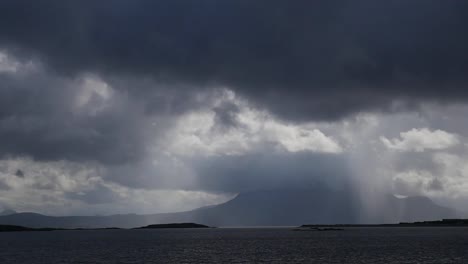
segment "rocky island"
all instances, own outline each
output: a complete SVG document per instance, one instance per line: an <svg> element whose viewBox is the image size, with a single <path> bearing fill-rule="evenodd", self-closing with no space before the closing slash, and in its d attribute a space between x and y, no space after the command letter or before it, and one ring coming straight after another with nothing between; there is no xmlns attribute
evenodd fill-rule
<svg viewBox="0 0 468 264"><path fill-rule="evenodd" d="M170 223L168 224L155 224L142 227L134 228L137 229L159 229L178 228L212 228L212 227L200 224L194 223Z"/></svg>
<svg viewBox="0 0 468 264"><path fill-rule="evenodd" d="M303 226L293 229L295 231L340 231L344 230L343 228L329 227L316 227Z"/></svg>

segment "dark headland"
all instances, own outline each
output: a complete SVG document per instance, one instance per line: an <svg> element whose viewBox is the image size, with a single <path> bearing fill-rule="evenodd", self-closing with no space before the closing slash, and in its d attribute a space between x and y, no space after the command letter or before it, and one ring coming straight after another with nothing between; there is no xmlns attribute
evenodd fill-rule
<svg viewBox="0 0 468 264"><path fill-rule="evenodd" d="M0 225L0 232L9 232L32 231L43 231L66 230L108 230L123 229L121 228L110 227L106 228L75 228L71 229L61 228L33 228L15 225ZM142 227L132 228L135 229L173 229L177 228L181 229L190 228L214 228L212 227L195 223L170 223L166 224L155 224Z"/></svg>
<svg viewBox="0 0 468 264"><path fill-rule="evenodd" d="M48 231L59 230L61 229L49 228L32 228L20 226L12 225L0 225L0 232L14 232L33 231Z"/></svg>
<svg viewBox="0 0 468 264"><path fill-rule="evenodd" d="M74 228L70 229L62 228L47 228L49 227L43 228L34 228L21 226L15 225L0 225L0 232L15 232L36 231L46 231L67 230L109 230L122 229L120 228L115 227L101 228Z"/></svg>
<svg viewBox="0 0 468 264"><path fill-rule="evenodd" d="M168 224L155 224L142 227L134 228L137 229L158 229L177 228L211 228L210 226L194 223L172 223Z"/></svg>
<svg viewBox="0 0 468 264"><path fill-rule="evenodd" d="M395 224L338 224L334 225L316 224L309 224L300 226L299 228L304 229L311 229L326 228L333 229L331 228L354 227L468 227L468 219L442 219L444 220L431 221L409 222L403 222Z"/></svg>

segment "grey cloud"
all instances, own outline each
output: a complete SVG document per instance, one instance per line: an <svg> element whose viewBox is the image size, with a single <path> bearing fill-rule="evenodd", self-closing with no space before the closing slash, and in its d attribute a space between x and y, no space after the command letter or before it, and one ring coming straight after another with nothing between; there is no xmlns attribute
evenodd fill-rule
<svg viewBox="0 0 468 264"><path fill-rule="evenodd" d="M77 200L82 201L86 203L92 204L111 203L118 203L122 198L115 192L111 189L101 184L96 186L91 190L83 192L69 192L65 194L65 197L73 200Z"/></svg>
<svg viewBox="0 0 468 264"><path fill-rule="evenodd" d="M424 183L420 181L410 183L400 178L398 178L394 180L393 184L393 188L396 194L408 196L419 196L424 189Z"/></svg>
<svg viewBox="0 0 468 264"><path fill-rule="evenodd" d="M62 73L73 74L83 71L98 71L104 74L122 74L146 76L169 82L185 82L190 87L225 85L233 88L240 94L284 117L295 119L334 119L365 110L381 110L386 111L417 106L420 101L431 100L443 102L465 101L468 95L466 91L468 60L466 30L468 5L465 1L429 1L418 0L376 1L372 0L284 1L223 1L205 0L193 2L187 1L90 1L68 2L53 0L39 2L8 0L0 4L0 45L22 56L35 56ZM397 99L405 101L399 105L392 104Z"/></svg>
<svg viewBox="0 0 468 264"><path fill-rule="evenodd" d="M396 171L406 171L414 169L419 170L423 170L437 172L438 168L438 165L434 163L432 157L432 153L417 153L411 152L413 153L398 153L398 158L393 161Z"/></svg>
<svg viewBox="0 0 468 264"><path fill-rule="evenodd" d="M434 179L430 182L430 183L428 187L431 190L438 191L442 191L444 190L444 186L442 181L436 178Z"/></svg>
<svg viewBox="0 0 468 264"><path fill-rule="evenodd" d="M50 75L45 71L39 70L35 72L22 75L10 74L0 74L0 156L30 156L39 160L58 160L63 159L83 161L88 160L96 160L106 163L125 162L137 159L144 154L142 129L146 126L143 121L144 115L140 114L137 106L118 99L112 101L109 107L98 113L87 113L96 104L100 104L100 99L95 95L91 96L83 112L75 111L75 100L80 89L77 84L75 79L68 79Z"/></svg>
<svg viewBox="0 0 468 264"><path fill-rule="evenodd" d="M441 195L446 190L445 181L447 179L440 178L432 175L427 172L416 172L414 171L409 173L410 174L403 177L400 176L394 179L393 184L393 189L395 193L403 195L412 196L423 196L427 195L432 192L432 193L436 192Z"/></svg>
<svg viewBox="0 0 468 264"><path fill-rule="evenodd" d="M237 115L238 115L240 111L239 107L235 104L231 102L225 102L220 105L213 108L213 112L215 113L215 122L221 129L225 129L234 128L240 126L240 125L237 119Z"/></svg>
<svg viewBox="0 0 468 264"><path fill-rule="evenodd" d="M0 191L5 190L3 191L7 190L10 190L11 188L10 186L1 179L0 180Z"/></svg>

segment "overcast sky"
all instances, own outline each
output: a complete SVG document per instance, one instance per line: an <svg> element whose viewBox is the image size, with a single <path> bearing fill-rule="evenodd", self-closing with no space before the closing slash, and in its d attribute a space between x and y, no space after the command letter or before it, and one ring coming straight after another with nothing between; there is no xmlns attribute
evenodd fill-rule
<svg viewBox="0 0 468 264"><path fill-rule="evenodd" d="M295 0L221 0L180 1L176 0L48 1L2 0L0 4L0 207L57 215L174 212L223 202L243 191L284 188L306 188L322 182L333 188L352 188L366 200L375 194L388 193L403 196L423 195L462 211L468 211L468 33L468 1L440 0Z"/></svg>

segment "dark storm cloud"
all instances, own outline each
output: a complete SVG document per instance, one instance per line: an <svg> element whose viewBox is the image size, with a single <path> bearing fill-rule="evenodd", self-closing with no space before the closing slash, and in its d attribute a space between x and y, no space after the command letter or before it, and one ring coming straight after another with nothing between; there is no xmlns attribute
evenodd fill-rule
<svg viewBox="0 0 468 264"><path fill-rule="evenodd" d="M289 188L305 188L314 186L318 184L325 184L335 189L341 189L350 187L349 175L350 169L345 154L334 154L303 152L292 153L280 151L267 147L259 151L236 155L197 156L176 161L166 160L160 161L156 166L154 162L127 166L109 167L108 174L105 179L133 188L152 189L172 189L199 190L211 192L225 192L234 193L261 189L263 190ZM189 167L190 173L177 168L182 163Z"/></svg>
<svg viewBox="0 0 468 264"><path fill-rule="evenodd" d="M94 93L82 113L74 109L76 97L80 90L76 83L72 80L51 76L43 71L39 71L19 76L14 74L0 74L0 157L11 156L29 156L39 160L71 160L80 161L93 160L106 163L125 162L137 159L144 153L142 132L138 130L143 128L141 115L138 114L132 105L122 105L117 101L113 101L111 105L104 110L94 114L89 114L88 110L92 108L94 103L99 103L100 97Z"/></svg>
<svg viewBox="0 0 468 264"><path fill-rule="evenodd" d="M270 189L293 188L305 188L314 186L317 184L325 184L338 189L348 187L347 177L349 174L349 168L343 155L304 152L292 153L253 153L241 156L220 156L205 160L198 160L194 163L194 167L200 179L194 182L196 189L212 191L243 192L261 189L266 190Z"/></svg>
<svg viewBox="0 0 468 264"><path fill-rule="evenodd" d="M468 5L466 1L426 0L402 0L388 1L362 0L292 1L266 0L250 1L246 0L230 1L207 0L195 1L151 1L147 0L125 1L63 1L57 0L41 1L5 0L0 2L0 45L20 56L35 56L48 65L65 74L72 74L82 71L99 71L104 74L146 75L162 81L187 83L186 87L227 85L259 105L265 107L282 116L298 120L309 118L320 119L333 119L364 110L394 110L394 99L405 100L404 107L412 107L425 100L434 100L442 102L465 100L468 96L466 88L468 64L467 44Z"/></svg>

